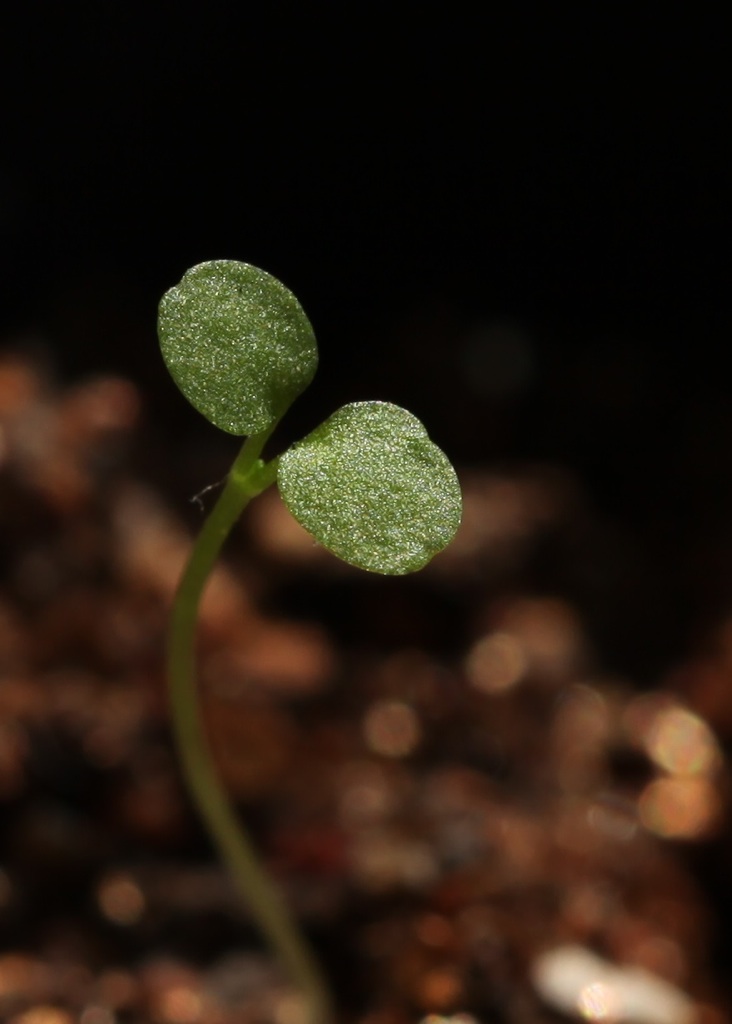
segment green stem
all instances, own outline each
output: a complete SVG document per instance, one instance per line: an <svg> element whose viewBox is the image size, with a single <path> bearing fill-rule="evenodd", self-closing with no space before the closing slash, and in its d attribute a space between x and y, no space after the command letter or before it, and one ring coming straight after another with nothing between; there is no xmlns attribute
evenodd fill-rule
<svg viewBox="0 0 732 1024"><path fill-rule="evenodd" d="M172 610L167 662L173 727L185 779L191 796L254 919L307 999L311 1024L330 1024L333 1019L329 993L307 943L291 916L280 892L259 860L215 772L209 747L201 722L195 682L195 629L201 597L214 564L233 525L250 499L272 483L276 474L276 460L265 465L258 458L271 431L248 438L237 457L217 502L204 523L180 582Z"/></svg>

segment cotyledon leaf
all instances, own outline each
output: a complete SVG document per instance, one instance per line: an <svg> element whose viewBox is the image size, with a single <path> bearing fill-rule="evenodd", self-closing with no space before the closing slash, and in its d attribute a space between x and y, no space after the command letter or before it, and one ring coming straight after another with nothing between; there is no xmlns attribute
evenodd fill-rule
<svg viewBox="0 0 732 1024"><path fill-rule="evenodd" d="M444 453L430 440L422 423L408 411L387 402L363 402L344 406L301 441L279 456L278 486L284 502L298 522L322 544L345 561L367 570L388 574L405 574L419 569L450 542L460 524L462 504L460 488L455 471Z"/></svg>
<svg viewBox="0 0 732 1024"><path fill-rule="evenodd" d="M231 434L246 435L263 433L276 421L311 381L317 366L317 346L312 328L297 299L281 282L261 269L236 261L219 260L200 264L188 270L178 285L167 292L160 303L158 327L162 353L168 369L185 397L212 423Z"/></svg>

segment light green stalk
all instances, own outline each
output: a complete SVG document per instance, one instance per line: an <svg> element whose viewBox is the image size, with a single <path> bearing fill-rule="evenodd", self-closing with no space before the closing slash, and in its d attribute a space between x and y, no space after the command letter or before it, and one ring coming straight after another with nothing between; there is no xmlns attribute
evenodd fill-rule
<svg viewBox="0 0 732 1024"><path fill-rule="evenodd" d="M167 661L173 728L185 778L191 797L254 919L278 955L292 979L302 990L307 1000L310 1024L332 1024L333 1014L329 993L308 944L295 923L279 891L262 865L214 769L210 749L202 725L196 690L195 661L195 632L200 602L208 578L233 525L250 500L273 483L276 475L276 459L265 465L258 456L275 425L265 433L248 437L238 455L216 504L207 518L195 543L177 591L172 611Z"/></svg>

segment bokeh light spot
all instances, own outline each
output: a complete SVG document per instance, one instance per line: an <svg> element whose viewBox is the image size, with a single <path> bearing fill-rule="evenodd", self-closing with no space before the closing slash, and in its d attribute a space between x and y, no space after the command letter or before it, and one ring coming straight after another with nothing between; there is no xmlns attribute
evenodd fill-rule
<svg viewBox="0 0 732 1024"><path fill-rule="evenodd" d="M506 607L501 616L501 628L516 638L526 660L526 672L547 682L555 681L577 670L582 661L584 652L584 638L577 614L569 604L557 598L526 598L517 599Z"/></svg>
<svg viewBox="0 0 732 1024"><path fill-rule="evenodd" d="M507 691L520 681L527 667L527 659L522 646L517 637L508 632L498 631L482 637L472 646L465 659L465 668L470 682L476 689L489 694L501 693Z"/></svg>
<svg viewBox="0 0 732 1024"><path fill-rule="evenodd" d="M170 988L161 995L159 1009L160 1014L165 1021L171 1024L195 1024L200 1018L202 1007L202 1001L200 995L193 989L185 985L177 985Z"/></svg>
<svg viewBox="0 0 732 1024"><path fill-rule="evenodd" d="M13 1019L13 1024L73 1024L73 1018L68 1012L60 1008L48 1005L39 1005L29 1009Z"/></svg>
<svg viewBox="0 0 732 1024"><path fill-rule="evenodd" d="M302 995L297 993L284 993L277 1000L272 1010L274 1024L308 1024L308 1008Z"/></svg>
<svg viewBox="0 0 732 1024"><path fill-rule="evenodd" d="M119 873L105 877L99 885L97 891L97 902L102 913L107 919L120 926L128 926L136 924L142 916L145 910L145 898L138 884L130 875Z"/></svg>
<svg viewBox="0 0 732 1024"><path fill-rule="evenodd" d="M673 706L660 711L652 722L646 740L648 754L658 766L672 774L684 776L710 774L716 770L721 762L721 755L715 737L704 721L689 711L677 706Z"/></svg>
<svg viewBox="0 0 732 1024"><path fill-rule="evenodd" d="M422 978L419 987L419 999L424 1007L445 1008L450 1008L462 997L463 991L462 980L458 971L450 966L440 966L427 971Z"/></svg>
<svg viewBox="0 0 732 1024"><path fill-rule="evenodd" d="M720 818L721 808L720 799L713 785L706 778L661 778L653 781L643 791L639 800L639 813L641 821L647 829L664 838L673 839L697 839L708 835Z"/></svg>
<svg viewBox="0 0 732 1024"><path fill-rule="evenodd" d="M411 706L401 701L385 700L376 702L369 708L365 717L363 729L367 744L374 752L387 757L398 758L410 755L415 749L421 739L421 728L417 715Z"/></svg>
<svg viewBox="0 0 732 1024"><path fill-rule="evenodd" d="M600 980L587 985L581 990L578 1000L577 1008L579 1013L585 1020L594 1021L611 1021L616 1020L618 1011L617 998L612 987Z"/></svg>

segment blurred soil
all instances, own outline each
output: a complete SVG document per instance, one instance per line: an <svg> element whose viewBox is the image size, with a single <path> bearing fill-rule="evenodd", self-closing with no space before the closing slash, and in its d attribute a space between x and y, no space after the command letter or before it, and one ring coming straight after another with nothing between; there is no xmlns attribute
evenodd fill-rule
<svg viewBox="0 0 732 1024"><path fill-rule="evenodd" d="M314 942L348 1024L543 1024L570 1019L655 1021L653 1009L618 1010L624 980L638 968L657 1009L668 996L667 1024L724 1024L729 1014L729 742L732 737L732 613L708 621L686 653L648 681L609 664L586 622L602 621L619 636L633 636L632 611L642 596L622 568L623 530L597 518L575 475L548 462L459 469L465 492L465 522L453 546L415 578L380 579L339 564L315 545L269 491L247 512L207 593L200 626L200 687L203 710L220 769L265 859ZM0 1020L26 1024L299 1024L302 1007L237 901L185 797L170 741L163 663L166 616L201 508L173 500L167 478L143 470L157 442L142 425L141 399L131 382L110 376L62 389L22 357L4 356L0 375ZM572 958L581 948L618 969L602 990L572 978ZM658 630L674 630L674 616L658 619ZM606 583L581 589L593 572Z"/></svg>

